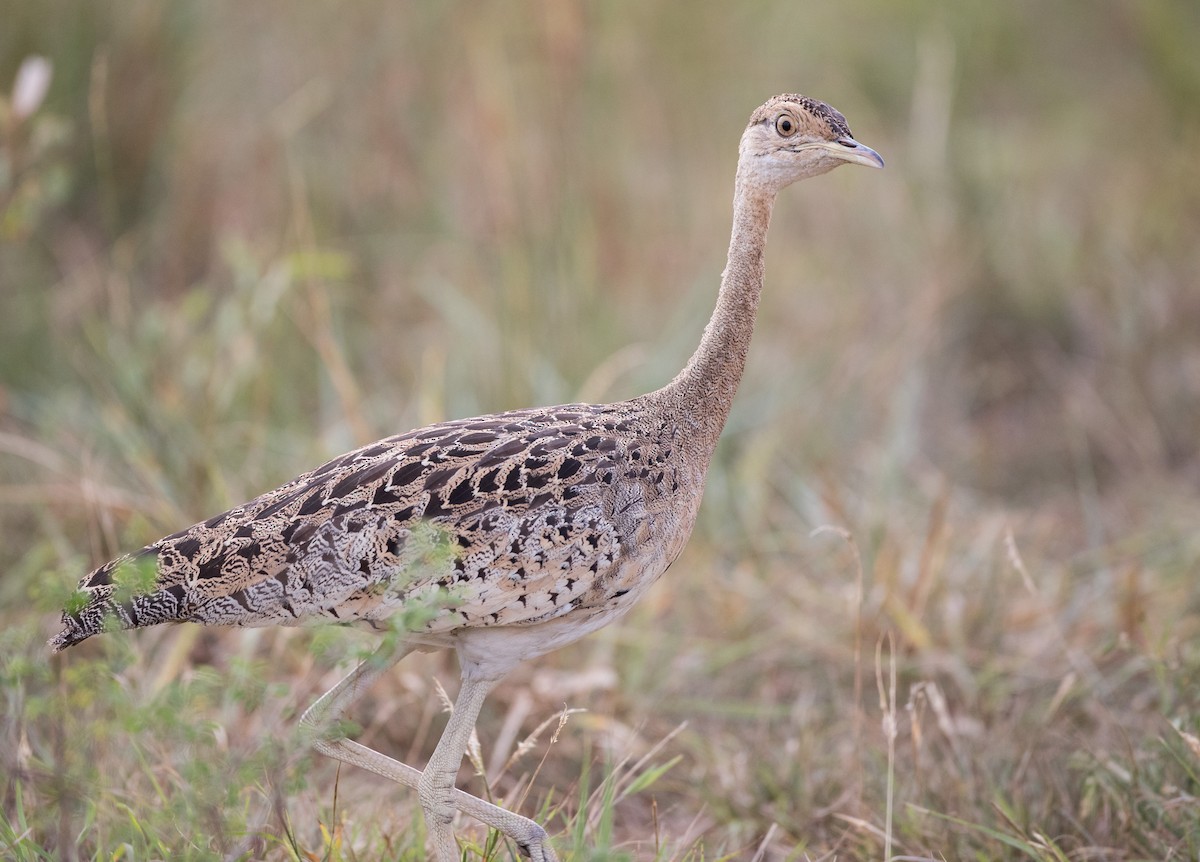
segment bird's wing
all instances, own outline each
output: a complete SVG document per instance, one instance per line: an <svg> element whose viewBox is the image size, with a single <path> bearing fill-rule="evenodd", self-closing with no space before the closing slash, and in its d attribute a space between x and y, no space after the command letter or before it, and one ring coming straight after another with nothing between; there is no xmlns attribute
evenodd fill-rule
<svg viewBox="0 0 1200 862"><path fill-rule="evenodd" d="M539 621L596 598L624 550L620 537L633 535L642 500L638 476L624 469L631 438L596 415L596 409L571 406L544 411L523 411L439 425L384 440L344 455L262 496L97 569L81 581L77 605L63 614L64 630L51 644L60 649L103 630L181 621L236 625L294 624L309 620L379 620L402 609L413 615L402 623L440 632L464 625L515 624Z"/></svg>

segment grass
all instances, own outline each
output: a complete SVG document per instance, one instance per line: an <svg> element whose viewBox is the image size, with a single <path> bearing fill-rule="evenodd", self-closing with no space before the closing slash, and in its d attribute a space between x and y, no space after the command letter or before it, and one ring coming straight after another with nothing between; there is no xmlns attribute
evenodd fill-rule
<svg viewBox="0 0 1200 862"><path fill-rule="evenodd" d="M0 93L30 53L49 57L55 76L44 104L27 117L0 110L0 856L19 859L424 859L423 830L413 794L308 754L296 745L296 718L372 641L354 632L170 628L99 637L52 660L42 647L81 573L113 556L246 499L358 443L434 420L535 403L626 397L669 380L698 339L724 262L735 140L747 113L771 93L798 90L831 100L889 164L884 173L844 170L785 193L772 226L764 310L745 381L714 464L698 529L682 558L625 621L516 672L484 707L478 764L465 763L460 782L541 819L565 860L1195 859L1200 855L1200 497L1200 302L1199 82L1194 5L1172 0L1068 5L882 2L627 4L88 5L49 0L15 8L0 31ZM411 656L354 711L360 740L420 765L444 721L437 683L457 676L450 656ZM458 828L467 859L510 859L513 850L467 821Z"/></svg>

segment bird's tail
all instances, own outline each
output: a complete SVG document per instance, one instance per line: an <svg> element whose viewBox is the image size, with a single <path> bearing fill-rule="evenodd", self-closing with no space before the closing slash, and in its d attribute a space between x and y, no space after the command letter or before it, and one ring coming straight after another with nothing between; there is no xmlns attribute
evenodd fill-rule
<svg viewBox="0 0 1200 862"><path fill-rule="evenodd" d="M169 586L158 583L158 554L153 546L105 564L85 577L67 602L62 617L62 630L47 643L53 652L58 652L102 632L148 626L179 619L184 591L181 585Z"/></svg>

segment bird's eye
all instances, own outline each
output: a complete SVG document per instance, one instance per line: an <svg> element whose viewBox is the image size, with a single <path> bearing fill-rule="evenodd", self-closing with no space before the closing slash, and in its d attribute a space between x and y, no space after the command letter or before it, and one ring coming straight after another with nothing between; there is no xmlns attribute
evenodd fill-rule
<svg viewBox="0 0 1200 862"><path fill-rule="evenodd" d="M775 124L776 130L782 137L791 137L797 130L797 124L788 114L781 114L777 119Z"/></svg>

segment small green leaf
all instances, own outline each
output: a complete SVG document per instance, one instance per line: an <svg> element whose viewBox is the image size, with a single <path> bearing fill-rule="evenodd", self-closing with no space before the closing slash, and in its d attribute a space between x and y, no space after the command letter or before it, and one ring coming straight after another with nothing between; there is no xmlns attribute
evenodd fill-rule
<svg viewBox="0 0 1200 862"><path fill-rule="evenodd" d="M115 588L113 595L113 602L124 603L136 597L148 594L155 589L157 572L157 556L150 555L127 560L117 565L112 573L112 577Z"/></svg>

